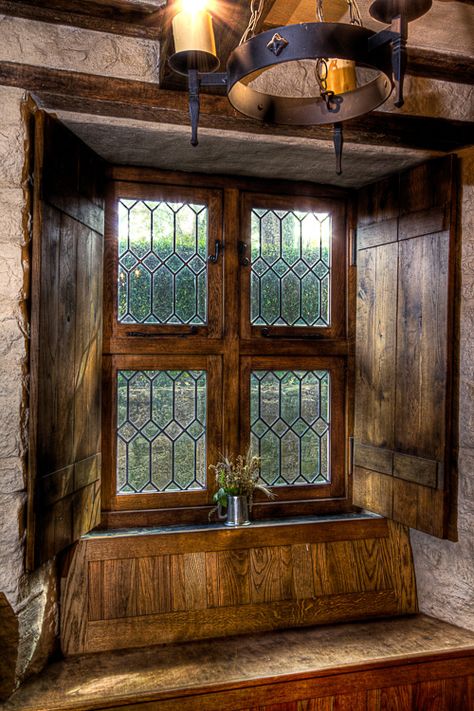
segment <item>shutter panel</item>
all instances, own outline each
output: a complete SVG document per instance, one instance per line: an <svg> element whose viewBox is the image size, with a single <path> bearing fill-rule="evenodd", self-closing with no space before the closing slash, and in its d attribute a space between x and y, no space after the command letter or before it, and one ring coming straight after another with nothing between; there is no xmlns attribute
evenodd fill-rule
<svg viewBox="0 0 474 711"><path fill-rule="evenodd" d="M454 360L454 289L456 249L455 216L456 194L454 184L455 158L449 157L435 160L359 191L358 220L358 270L354 471L354 504L438 537L451 537L450 491L455 490L452 431Z"/></svg>
<svg viewBox="0 0 474 711"><path fill-rule="evenodd" d="M60 123L38 110L35 115L35 151L34 172L31 319L30 466L28 529L28 565L33 567L51 558L100 522L100 453L103 239L104 229L104 167L101 160Z"/></svg>

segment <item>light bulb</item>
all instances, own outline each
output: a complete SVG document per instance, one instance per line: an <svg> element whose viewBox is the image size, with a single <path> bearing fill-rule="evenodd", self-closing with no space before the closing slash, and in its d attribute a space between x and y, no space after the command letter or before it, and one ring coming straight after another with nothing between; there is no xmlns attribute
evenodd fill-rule
<svg viewBox="0 0 474 711"><path fill-rule="evenodd" d="M197 13L205 10L208 4L208 0L181 0L181 7L184 12L191 13Z"/></svg>

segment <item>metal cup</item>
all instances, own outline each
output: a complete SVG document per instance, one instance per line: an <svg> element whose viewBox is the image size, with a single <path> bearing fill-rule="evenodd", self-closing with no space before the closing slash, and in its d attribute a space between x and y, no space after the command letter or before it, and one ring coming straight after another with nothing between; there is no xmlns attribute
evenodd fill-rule
<svg viewBox="0 0 474 711"><path fill-rule="evenodd" d="M250 525L249 514L249 505L247 496L237 496L227 495L227 511L225 523L226 526L233 527L245 526ZM224 515L220 514L219 518L224 518Z"/></svg>

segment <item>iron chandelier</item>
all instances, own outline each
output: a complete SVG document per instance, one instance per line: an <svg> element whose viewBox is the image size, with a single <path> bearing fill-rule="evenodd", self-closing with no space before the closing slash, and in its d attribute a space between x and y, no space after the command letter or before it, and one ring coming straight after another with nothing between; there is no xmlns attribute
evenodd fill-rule
<svg viewBox="0 0 474 711"><path fill-rule="evenodd" d="M403 86L407 60L408 23L422 16L431 8L432 0L373 0L369 10L372 17L388 26L377 33L364 27L356 0L346 0L350 17L350 23L325 22L323 0L316 0L316 22L289 25L256 34L265 5L265 0L250 0L250 22L239 44L230 54L225 72L217 72L219 61L217 55L211 14L206 8L206 0L182 0L182 9L173 19L174 52L169 61L173 71L187 76L192 134L191 143L198 146L198 133L201 86L226 86L228 99L234 108L248 117L268 123L303 126L332 124L337 174L342 173L343 122L369 113L385 103L395 91L395 107L404 106ZM314 87L299 96L283 95L274 90L274 86L265 87L265 78L271 70L285 71L292 63L314 63Z"/></svg>

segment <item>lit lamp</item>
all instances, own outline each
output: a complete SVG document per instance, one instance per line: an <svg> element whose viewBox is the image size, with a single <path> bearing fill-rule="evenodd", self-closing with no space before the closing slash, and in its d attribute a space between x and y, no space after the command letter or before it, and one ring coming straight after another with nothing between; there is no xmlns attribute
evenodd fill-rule
<svg viewBox="0 0 474 711"><path fill-rule="evenodd" d="M249 0L250 14L249 24L237 47L230 53L225 72L216 72L219 62L217 57L211 15L206 9L206 0L181 0L180 11L173 20L173 30L176 52L169 60L171 67L188 78L190 114L192 130L191 145L198 145L200 86L223 86L232 106L247 117L269 123L300 126L333 125L333 138L336 156L336 170L339 175L342 171L343 123L372 112L394 95L394 105L399 108L404 104L404 82L407 60L408 24L428 12L433 0L372 0L368 10L372 17L387 26L377 32L363 26L357 0L347 0L350 16L349 23L324 21L323 0L316 0L317 21L279 27L258 33L266 4L265 0ZM319 90L315 96L313 89L300 95L288 97L273 92L271 82L267 91L253 87L253 79L278 66L288 66L305 60L316 61ZM363 69L358 82L356 67Z"/></svg>
<svg viewBox="0 0 474 711"><path fill-rule="evenodd" d="M170 65L174 71L186 75L193 70L201 72L214 72L219 66L219 59L217 58L212 16L206 9L206 0L181 0L181 10L174 18L172 24L175 52L170 59Z"/></svg>

